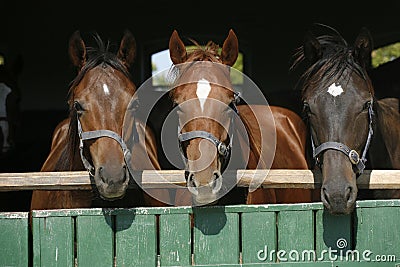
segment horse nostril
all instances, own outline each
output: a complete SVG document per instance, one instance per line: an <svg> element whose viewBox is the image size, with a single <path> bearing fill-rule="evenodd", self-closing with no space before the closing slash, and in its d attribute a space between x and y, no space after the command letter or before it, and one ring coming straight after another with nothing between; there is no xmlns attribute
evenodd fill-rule
<svg viewBox="0 0 400 267"><path fill-rule="evenodd" d="M345 197L346 201L350 201L352 191L352 187L350 185L348 188L347 186L345 193Z"/></svg>
<svg viewBox="0 0 400 267"><path fill-rule="evenodd" d="M329 195L325 187L323 187L322 190L322 200L328 205L330 205L329 196Z"/></svg>
<svg viewBox="0 0 400 267"><path fill-rule="evenodd" d="M123 165L123 171L122 176L123 174L122 183L125 183L126 181L129 177L129 173L127 168L126 165Z"/></svg>
<svg viewBox="0 0 400 267"><path fill-rule="evenodd" d="M194 179L194 173L188 173L187 178L187 187L189 191L190 192L194 195L197 196L199 194L196 183Z"/></svg>
<svg viewBox="0 0 400 267"><path fill-rule="evenodd" d="M99 168L98 172L102 182L105 183L106 183L106 179L105 179L103 171L104 171L103 167L99 167Z"/></svg>
<svg viewBox="0 0 400 267"><path fill-rule="evenodd" d="M212 183L212 192L215 194L217 194L220 190L222 186L222 176L220 172L218 171L214 171L213 176L214 174L214 179Z"/></svg>
<svg viewBox="0 0 400 267"><path fill-rule="evenodd" d="M193 187L197 187L195 182L194 179L194 173L189 173L187 182L188 186Z"/></svg>

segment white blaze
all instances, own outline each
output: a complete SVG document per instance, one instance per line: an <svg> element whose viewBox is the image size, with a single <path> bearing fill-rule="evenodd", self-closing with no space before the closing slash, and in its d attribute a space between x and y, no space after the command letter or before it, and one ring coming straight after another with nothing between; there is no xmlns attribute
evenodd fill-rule
<svg viewBox="0 0 400 267"><path fill-rule="evenodd" d="M110 93L108 86L105 84L103 84L103 89L105 94L107 95L111 94Z"/></svg>
<svg viewBox="0 0 400 267"><path fill-rule="evenodd" d="M334 97L341 95L344 91L340 84L336 84L335 83L331 84L328 88L327 92L333 96Z"/></svg>
<svg viewBox="0 0 400 267"><path fill-rule="evenodd" d="M199 100L201 109L203 112L205 102L211 90L210 82L203 78L198 81L197 86L196 94Z"/></svg>

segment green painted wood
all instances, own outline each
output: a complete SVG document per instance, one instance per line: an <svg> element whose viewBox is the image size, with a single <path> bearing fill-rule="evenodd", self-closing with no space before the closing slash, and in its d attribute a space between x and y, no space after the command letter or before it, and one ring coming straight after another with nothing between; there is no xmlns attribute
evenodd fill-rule
<svg viewBox="0 0 400 267"><path fill-rule="evenodd" d="M240 264L223 264L201 265L196 265L196 267L283 267L340 267L400 267L392 263L380 263L378 264L374 262L300 262L302 263L296 262L286 262L284 263L266 263L262 264L258 263ZM191 266L180 266L183 267L193 267Z"/></svg>
<svg viewBox="0 0 400 267"><path fill-rule="evenodd" d="M282 211L278 213L278 218L277 222L278 228L278 250L276 254L278 261L300 261L297 259L305 259L303 261L307 261L314 250L314 221L313 210L306 210L290 211Z"/></svg>
<svg viewBox="0 0 400 267"><path fill-rule="evenodd" d="M156 266L157 252L156 220L156 215L138 215L134 213L129 214L119 215L116 216L116 260L117 266L134 266L141 267Z"/></svg>
<svg viewBox="0 0 400 267"><path fill-rule="evenodd" d="M41 265L40 252L41 248L39 247L41 246L40 237L41 233L40 232L40 220L41 222L42 218L37 218L32 215L32 230L33 256L33 266L39 266Z"/></svg>
<svg viewBox="0 0 400 267"><path fill-rule="evenodd" d="M39 240L35 240L35 242L40 243L40 249L34 251L36 257L36 253L39 253L40 265L35 266L58 266L63 267L70 266L74 266L74 238L73 233L74 225L73 218L69 217L48 217L48 218L39 218L39 225L35 224L35 227L40 226L34 230L40 232Z"/></svg>
<svg viewBox="0 0 400 267"><path fill-rule="evenodd" d="M276 261L275 255L270 256L270 251L274 250L276 251L277 238L276 217L276 212L255 212L253 213L243 213L241 216L242 244L242 263L249 263L272 262Z"/></svg>
<svg viewBox="0 0 400 267"><path fill-rule="evenodd" d="M141 208L108 210L96 209L83 209L48 211L34 211L33 229L40 229L44 227L40 222L45 221L54 227L53 234L45 234L33 230L33 266L40 266L54 258L54 246L46 244L53 239L67 239L67 230L55 230L56 225L76 215L77 226L78 266L114 266L113 256L116 256L116 266L156 266L156 225L155 216L160 214L160 261L163 266L191 266L190 241L193 234L193 259L196 266L353 266L395 266L395 262L357 262L346 258L341 261L307 262L286 262L282 265L260 261L257 256L265 240L269 253L272 249L285 251L287 260L292 249L298 252L315 250L317 254L324 249L334 246L338 239L343 238L358 251L372 250L372 256L378 255L391 256L393 251L398 261L400 248L400 201L389 200L385 201L357 201L357 210L354 216L332 216L324 212L322 203L281 205L239 205L220 207L216 206L200 208L184 207L160 208ZM194 226L191 233L189 217L194 212ZM241 245L243 265L239 265L239 251ZM275 232L268 225L276 225ZM69 228L68 224L63 224L65 229ZM5 217L0 214L0 222ZM276 222L272 221L276 213ZM113 232L114 222L116 233ZM147 244L140 240L146 240ZM48 263L53 266L54 262Z"/></svg>
<svg viewBox="0 0 400 267"><path fill-rule="evenodd" d="M78 266L91 266L102 267L100 266L108 267L113 266L113 253L114 249L113 242L113 226L112 217L108 215L103 216L78 216L76 219L76 232L77 254L77 260Z"/></svg>
<svg viewBox="0 0 400 267"><path fill-rule="evenodd" d="M395 206L394 207L388 206L382 206L380 207L370 207L358 208L356 211L356 216L354 221L356 250L360 252L360 254L365 253L369 254L367 258L375 259L376 258L386 258L395 257L400 263L400 208Z"/></svg>
<svg viewBox="0 0 400 267"><path fill-rule="evenodd" d="M0 266L28 266L29 260L28 232L28 213L22 212L9 212L7 213L3 213L0 219Z"/></svg>
<svg viewBox="0 0 400 267"><path fill-rule="evenodd" d="M353 250L352 245L352 215L332 215L328 212L324 210L316 210L316 227L315 231L316 241L316 259L319 261L338 260L340 261L347 260L347 258L352 256L351 250Z"/></svg>
<svg viewBox="0 0 400 267"><path fill-rule="evenodd" d="M160 221L160 262L162 266L172 266L191 265L191 214L169 214L167 215L161 215L159 219Z"/></svg>
<svg viewBox="0 0 400 267"><path fill-rule="evenodd" d="M193 244L194 260L194 264L226 264L239 263L239 213L226 213L223 207L218 208L202 208L194 209L194 228L193 226L194 238Z"/></svg>

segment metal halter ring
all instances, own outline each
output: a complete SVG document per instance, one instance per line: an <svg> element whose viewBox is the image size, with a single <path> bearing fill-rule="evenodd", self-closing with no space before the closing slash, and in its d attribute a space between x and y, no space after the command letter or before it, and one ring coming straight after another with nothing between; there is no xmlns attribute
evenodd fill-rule
<svg viewBox="0 0 400 267"><path fill-rule="evenodd" d="M227 152L227 148L225 144L222 142L220 142L217 147L218 153L223 156L225 156Z"/></svg>
<svg viewBox="0 0 400 267"><path fill-rule="evenodd" d="M359 155L355 150L351 150L348 155L349 159L350 159L351 163L355 165L359 163L360 159Z"/></svg>

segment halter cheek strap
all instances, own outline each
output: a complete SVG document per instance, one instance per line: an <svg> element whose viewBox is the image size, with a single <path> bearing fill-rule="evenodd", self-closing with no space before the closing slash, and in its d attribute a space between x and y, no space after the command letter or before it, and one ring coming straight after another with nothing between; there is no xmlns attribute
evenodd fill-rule
<svg viewBox="0 0 400 267"><path fill-rule="evenodd" d="M323 152L327 150L336 150L341 152L348 156L349 159L353 166L355 166L357 174L361 174L365 168L367 154L373 134L373 119L374 113L372 105L372 100L368 109L369 121L369 130L368 135L364 149L361 158L358 153L354 150L350 149L349 147L344 144L337 142L329 141L321 144L317 147L315 147L313 138L311 133L311 143L313 151L313 157L320 166L321 164L319 159L319 155Z"/></svg>

